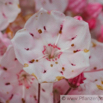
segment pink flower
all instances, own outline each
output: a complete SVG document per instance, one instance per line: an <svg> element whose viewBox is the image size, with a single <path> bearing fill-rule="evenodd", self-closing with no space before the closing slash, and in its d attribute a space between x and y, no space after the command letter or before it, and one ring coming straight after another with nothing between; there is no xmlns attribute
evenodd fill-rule
<svg viewBox="0 0 103 103"><path fill-rule="evenodd" d="M66 10L68 4L68 0L58 0L60 1L56 0L34 0L35 2L36 9L37 11L42 8L43 8L49 11L53 10L57 10L63 12Z"/></svg>
<svg viewBox="0 0 103 103"><path fill-rule="evenodd" d="M90 34L88 29L88 25L86 22L77 20L73 18L69 17L65 17L62 13L57 11L53 11L49 12L43 9L41 9L41 10L30 18L25 25L23 29L17 32L15 36L12 40L13 45L14 45L16 56L20 62L24 65L24 70L30 74L34 75L38 80L40 82L52 82L60 80L64 78L68 78L69 79L74 77L81 73L86 68L89 66L89 49L91 38L90 39Z"/></svg>
<svg viewBox="0 0 103 103"><path fill-rule="evenodd" d="M98 95L102 95L103 85L103 62L102 64L103 60L103 57L101 53L102 53L103 49L103 44L98 42L99 41L97 41L93 39L92 38L91 46L90 50L91 54L89 58L90 58L90 67L84 71L84 77L86 78L83 82L85 83L80 84L80 86L76 91L72 91L73 94L82 94L86 95L86 94L90 95L89 94L93 95L94 94ZM72 81L75 82L75 81L76 80Z"/></svg>
<svg viewBox="0 0 103 103"><path fill-rule="evenodd" d="M87 17L92 18L97 18L100 13L101 13L102 9L102 5L99 3L88 3L88 5L87 5L83 14L85 17L85 18L89 18Z"/></svg>
<svg viewBox="0 0 103 103"><path fill-rule="evenodd" d="M20 13L19 1L17 0L0 0L0 20L1 18L0 23L0 30L3 30L7 27L9 23L13 22L16 18L18 14L19 13Z"/></svg>
<svg viewBox="0 0 103 103"><path fill-rule="evenodd" d="M23 70L23 66L24 65L20 64L15 55L13 46L10 45L7 50L5 54L3 56L0 62L1 65L0 70L1 72L2 70L2 74L0 76L0 95L1 95L0 97L6 97L5 100L10 102L11 103L17 102L19 103L23 102L22 103L26 102L27 103L37 103L38 97L38 83L34 76L30 75ZM47 101L49 102L47 103L52 103L53 97L52 93L53 85L52 83L45 84L45 83L41 85L41 98L40 96L41 101L44 101L44 102L45 103L45 101Z"/></svg>
<svg viewBox="0 0 103 103"><path fill-rule="evenodd" d="M69 1L68 5L67 10L70 10L74 13L82 13L84 10L87 4L87 1L85 0L67 0Z"/></svg>

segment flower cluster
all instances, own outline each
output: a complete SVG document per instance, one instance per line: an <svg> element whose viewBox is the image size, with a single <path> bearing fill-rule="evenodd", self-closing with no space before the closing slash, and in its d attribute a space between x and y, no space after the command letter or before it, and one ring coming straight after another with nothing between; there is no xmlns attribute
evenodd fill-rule
<svg viewBox="0 0 103 103"><path fill-rule="evenodd" d="M60 95L96 95L96 97L100 99L97 103L102 103L102 100L98 97L103 94L103 54L102 56L103 48L103 0L28 0L0 0L0 103L60 103ZM91 100L87 103L93 103Z"/></svg>

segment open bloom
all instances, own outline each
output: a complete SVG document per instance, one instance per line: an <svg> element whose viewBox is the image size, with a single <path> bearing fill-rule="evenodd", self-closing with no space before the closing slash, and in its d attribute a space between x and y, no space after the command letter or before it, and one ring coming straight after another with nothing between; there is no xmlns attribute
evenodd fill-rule
<svg viewBox="0 0 103 103"><path fill-rule="evenodd" d="M84 72L84 76L85 78L84 83L80 84L79 90L78 88L77 90L78 92L76 93L82 94L80 93L85 94L93 94L91 95L95 94L98 95L102 95L103 91L103 56L101 55L100 55L103 51L103 44L98 42L99 41L97 41L93 39L92 38L91 46L90 50L91 54L89 58L90 58L90 65ZM75 90L74 93L75 95ZM74 81L75 83L75 80Z"/></svg>
<svg viewBox="0 0 103 103"><path fill-rule="evenodd" d="M13 22L16 18L19 12L20 12L19 1L17 0L0 0L0 30L4 30L8 25L9 23Z"/></svg>
<svg viewBox="0 0 103 103"><path fill-rule="evenodd" d="M102 74L103 74L102 72L103 70L103 56L101 55L100 55L103 51L103 44L93 39L92 39L91 43L90 52L91 53L89 57L90 61L90 65L83 73L72 79L69 79L69 84L70 84L72 88L77 87L81 84L83 84L83 81L88 78L88 79L92 80L92 82L96 80L97 78L101 76L102 79L102 75L98 74L100 75L97 74L98 72ZM95 71L97 75L92 78L91 79L92 73L94 76L95 73ZM86 75L89 74L91 75Z"/></svg>
<svg viewBox="0 0 103 103"><path fill-rule="evenodd" d="M83 72L83 70L89 66L89 49L91 38L90 39L90 34L88 29L88 25L86 22L77 20L73 18L69 17L65 17L62 13L57 11L53 11L49 12L43 9L41 9L38 13L34 14L27 22L22 30L18 31L12 41L15 50L16 56L20 62L20 63L24 65L24 70L30 74L34 75L38 80L40 82L52 82L60 80L64 78L72 78Z"/></svg>
<svg viewBox="0 0 103 103"><path fill-rule="evenodd" d="M63 12L66 10L68 4L68 0L58 0L60 1L56 0L34 0L35 2L36 10L38 10L42 8L43 8L50 11L53 10L57 10Z"/></svg>
<svg viewBox="0 0 103 103"><path fill-rule="evenodd" d="M10 103L18 102L19 103L37 103L38 98L37 94L38 96L38 83L34 76L31 75L27 73L23 70L23 65L19 63L19 62L16 57L14 52L14 48L10 45L7 50L6 52L3 56L0 62L0 71L2 71L2 74L0 76L0 93L1 97L5 97L6 102L7 101L10 101ZM41 101L44 101L44 102L45 103L45 101L47 101L49 102L47 103L52 103L53 96L52 94L53 84L50 83L46 84L46 83L41 85ZM46 98L47 96L48 94L48 98Z"/></svg>

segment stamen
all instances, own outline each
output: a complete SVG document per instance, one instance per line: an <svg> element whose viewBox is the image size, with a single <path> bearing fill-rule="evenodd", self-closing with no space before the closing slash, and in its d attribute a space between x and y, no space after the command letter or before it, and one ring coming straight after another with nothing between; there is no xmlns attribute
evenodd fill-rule
<svg viewBox="0 0 103 103"><path fill-rule="evenodd" d="M25 86L23 84L22 88L23 92L22 97L23 99L25 96Z"/></svg>
<svg viewBox="0 0 103 103"><path fill-rule="evenodd" d="M56 51L56 53L61 52L66 52L64 51L71 49L69 48L71 47L67 48Z"/></svg>
<svg viewBox="0 0 103 103"><path fill-rule="evenodd" d="M84 71L84 73L96 72L103 71L103 69L98 69L100 70L96 70Z"/></svg>
<svg viewBox="0 0 103 103"><path fill-rule="evenodd" d="M49 58L53 58L54 53L55 49L55 44L53 48L50 56L52 56Z"/></svg>
<svg viewBox="0 0 103 103"><path fill-rule="evenodd" d="M40 61L42 59L47 56L49 55L47 54L44 55L36 59L36 62Z"/></svg>
<svg viewBox="0 0 103 103"><path fill-rule="evenodd" d="M58 42L61 35L59 34L55 43L56 46Z"/></svg>

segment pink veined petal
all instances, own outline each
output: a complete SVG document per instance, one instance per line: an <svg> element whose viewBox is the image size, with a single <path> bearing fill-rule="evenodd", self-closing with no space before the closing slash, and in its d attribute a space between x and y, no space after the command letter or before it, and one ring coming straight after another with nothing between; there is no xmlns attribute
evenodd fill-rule
<svg viewBox="0 0 103 103"><path fill-rule="evenodd" d="M82 21L76 20L73 18L67 16L64 21L62 32L63 36L62 34L60 40L61 42L62 40L66 42L66 40L68 45L65 46L69 47L70 45L70 49L73 50L80 50L80 51L85 49L89 49L91 39L89 31L88 24L86 22ZM87 45L85 45L86 42ZM60 44L59 42L58 45ZM73 23L74 22L76 23ZM90 39L87 39L88 38ZM64 48L64 45L63 46Z"/></svg>
<svg viewBox="0 0 103 103"><path fill-rule="evenodd" d="M58 34L63 23L63 21L65 17L63 13L57 11L53 11L49 12L43 9L41 9L41 10L32 16L26 23L24 27L25 28L30 32L33 34L34 34L34 36L39 38L41 37L45 38L43 37L47 38L46 40L51 37L51 40L50 38L48 43L54 41L54 37ZM46 34L42 36L41 34L40 36L41 33ZM47 34L49 33L53 34L51 35ZM53 37L53 41L52 39ZM35 22L32 22L33 21ZM49 25L50 24L52 25Z"/></svg>
<svg viewBox="0 0 103 103"><path fill-rule="evenodd" d="M43 51L43 44L41 40L41 39L34 38L32 35L33 35L33 34L26 30L22 29L23 30L18 31L16 35L14 36L17 37L15 36L20 37L14 40L18 42L20 39L20 42L16 45L14 46L18 48L17 49L16 51L18 51L16 54L19 58L18 58L21 63L24 64L22 63L27 62L26 60L28 60L28 63L30 61L34 59L36 59L43 56L42 52L40 51ZM20 49L22 51L19 51ZM21 58L22 56L22 60ZM26 40L28 41L25 41ZM26 55L28 56L25 56Z"/></svg>

